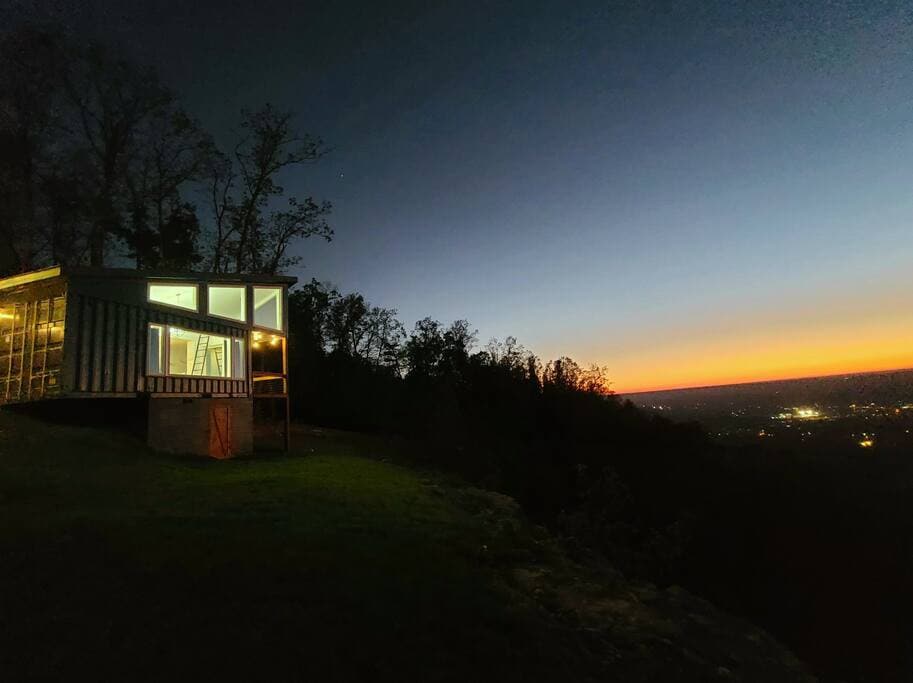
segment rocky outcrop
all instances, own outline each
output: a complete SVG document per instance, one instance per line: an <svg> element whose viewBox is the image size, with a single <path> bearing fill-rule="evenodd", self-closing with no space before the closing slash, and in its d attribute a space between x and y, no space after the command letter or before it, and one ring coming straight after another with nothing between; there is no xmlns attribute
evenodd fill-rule
<svg viewBox="0 0 913 683"><path fill-rule="evenodd" d="M726 681L791 683L816 680L797 657L765 631L742 619L726 614L715 606L679 587L660 589L647 583L627 579L609 565L594 562L586 565L570 560L557 541L543 529L524 522L518 504L506 496L468 487L461 489L443 489L456 503L473 514L487 530L488 542L480 551L480 557L501 574L504 590L513 592L512 600L532 603L557 631L571 631L593 656L599 670L593 672L593 680L637 682L656 681Z"/></svg>

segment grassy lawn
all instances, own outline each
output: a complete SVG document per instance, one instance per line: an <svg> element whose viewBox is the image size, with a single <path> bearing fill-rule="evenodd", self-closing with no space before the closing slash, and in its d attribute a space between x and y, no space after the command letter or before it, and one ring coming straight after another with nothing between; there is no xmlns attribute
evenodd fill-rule
<svg viewBox="0 0 913 683"><path fill-rule="evenodd" d="M492 525L466 495L458 505L450 488L401 467L350 453L369 450L371 442L355 436L305 437L291 456L222 462L154 454L129 437L79 428L43 425L15 415L0 414L0 602L2 606L2 670L38 677L59 677L79 671L101 679L204 675L298 678L311 675L323 680L439 680L552 678L590 666L580 652L565 651L553 628L529 606L510 597L489 550L504 530Z"/></svg>
<svg viewBox="0 0 913 683"><path fill-rule="evenodd" d="M126 435L43 423L0 411L0 668L4 679L181 680L204 676L205 680L540 681L805 680L800 664L765 634L685 594L629 583L609 569L586 569L568 560L545 532L524 522L511 499L387 462L393 447L378 439L350 434L303 430L290 455L221 461L156 454Z"/></svg>

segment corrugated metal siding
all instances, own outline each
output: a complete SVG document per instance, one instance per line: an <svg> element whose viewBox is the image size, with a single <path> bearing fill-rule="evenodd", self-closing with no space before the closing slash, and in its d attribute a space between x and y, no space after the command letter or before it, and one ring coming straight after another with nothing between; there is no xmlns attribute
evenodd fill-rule
<svg viewBox="0 0 913 683"><path fill-rule="evenodd" d="M246 380L151 376L145 376L147 328L148 323L170 324L190 330L209 332L226 336L245 338L245 329L213 321L205 321L135 305L80 294L70 293L75 299L66 325L75 327L74 348L65 351L74 356L72 391L78 393L119 394L141 392L179 394L247 394Z"/></svg>

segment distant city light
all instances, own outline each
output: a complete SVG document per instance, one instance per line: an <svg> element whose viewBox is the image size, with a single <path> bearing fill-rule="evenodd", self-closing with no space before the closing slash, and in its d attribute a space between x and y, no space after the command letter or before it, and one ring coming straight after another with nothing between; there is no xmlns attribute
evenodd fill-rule
<svg viewBox="0 0 913 683"><path fill-rule="evenodd" d="M824 418L825 416L821 411L816 408L810 407L796 407L789 411L781 412L775 415L774 418L780 420L791 420L795 419L802 420L815 420Z"/></svg>

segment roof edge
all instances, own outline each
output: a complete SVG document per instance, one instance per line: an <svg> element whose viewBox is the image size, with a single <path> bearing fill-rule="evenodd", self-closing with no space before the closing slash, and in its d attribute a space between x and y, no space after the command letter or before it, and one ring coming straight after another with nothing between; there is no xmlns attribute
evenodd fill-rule
<svg viewBox="0 0 913 683"><path fill-rule="evenodd" d="M236 282L248 284L279 284L292 285L298 282L298 278L294 276L267 274L228 273L217 273L198 271L174 271L140 270L125 268L105 268L80 266L63 269L63 275L78 277L107 278L116 279L157 279L190 280L220 282Z"/></svg>
<svg viewBox="0 0 913 683"><path fill-rule="evenodd" d="M10 276L4 278L0 278L0 290L12 288L34 282L61 276L61 266L52 266L52 267L36 270Z"/></svg>
<svg viewBox="0 0 913 683"><path fill-rule="evenodd" d="M138 279L163 279L254 284L279 284L290 286L298 283L298 278L294 276L269 274L216 273L197 271L170 271L140 270L125 268L83 267L64 267L57 265L40 269L0 278L0 291L60 276L83 278Z"/></svg>

